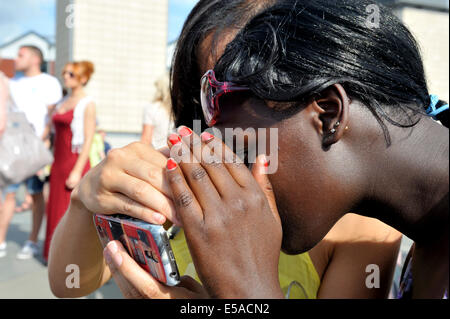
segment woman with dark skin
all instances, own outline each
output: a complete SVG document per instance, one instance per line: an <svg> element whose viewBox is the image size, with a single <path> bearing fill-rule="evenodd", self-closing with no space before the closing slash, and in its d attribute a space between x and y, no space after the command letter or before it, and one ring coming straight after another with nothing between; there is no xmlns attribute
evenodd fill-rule
<svg viewBox="0 0 450 319"><path fill-rule="evenodd" d="M366 1L342 1L336 6L324 0L302 4L302 1L265 1L266 6L255 8L252 19L234 21L235 28L207 30L197 40L196 52L187 51L188 59L198 61L187 67L181 53L175 58L173 91L175 113L179 123L194 118L201 108L192 97L200 86L183 81L183 77L200 79L208 70L214 70L218 79L250 88L249 92L225 94L220 100L220 113L214 126L223 132L225 128L277 128L279 138L278 170L274 174L253 176L243 164L223 162L218 154L214 165L200 160L198 146L210 148L221 141L207 134L182 136L182 143L199 159L199 163L168 161L166 172L180 222L183 226L194 263L205 287L187 279L180 287L164 287L138 271L131 272L129 260L119 243L111 242L104 253L114 275L142 295L155 298L168 296L175 297L209 296L214 297L283 297L276 277L280 245L287 253L301 253L315 246L338 220L349 211L380 219L416 241L412 261L412 298L442 298L448 287L448 130L424 114L430 102L419 54L410 33L383 7L382 16L388 21L377 30L369 31L362 21ZM217 5L218 1L200 1L185 26L178 53L189 47L187 36L196 26L195 15ZM94 212L92 200L87 199L89 185L82 186L73 193L72 210L87 208ZM255 166L259 169L266 167L265 156L261 153ZM128 210L141 206L129 201ZM438 118L445 124L448 119L441 114ZM177 65L187 71L177 74Z"/></svg>

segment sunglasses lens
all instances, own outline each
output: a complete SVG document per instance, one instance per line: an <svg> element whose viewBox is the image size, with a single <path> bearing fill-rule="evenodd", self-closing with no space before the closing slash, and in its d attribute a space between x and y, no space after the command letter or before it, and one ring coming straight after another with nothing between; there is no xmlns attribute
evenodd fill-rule
<svg viewBox="0 0 450 319"><path fill-rule="evenodd" d="M201 102L202 108L206 123L210 125L214 118L215 113L215 109L212 90L208 76L204 76L201 81Z"/></svg>
<svg viewBox="0 0 450 319"><path fill-rule="evenodd" d="M65 76L67 74L70 78L74 78L75 76L76 75L72 72L67 71L63 71L62 75Z"/></svg>

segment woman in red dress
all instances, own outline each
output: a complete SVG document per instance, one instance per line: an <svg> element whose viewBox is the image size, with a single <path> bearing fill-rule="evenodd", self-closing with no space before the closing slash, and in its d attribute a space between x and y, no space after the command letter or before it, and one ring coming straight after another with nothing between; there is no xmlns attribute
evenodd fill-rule
<svg viewBox="0 0 450 319"><path fill-rule="evenodd" d="M84 87L88 82L94 70L93 64L87 61L69 63L65 66L63 72L64 85L70 92L58 106L52 117L52 123L55 129L54 148L54 162L52 166L50 180L50 192L47 207L47 227L44 248L44 259L47 260L51 241L54 230L69 206L71 191L79 182L84 174L90 169L89 154L96 127L95 105L91 98L85 94Z"/></svg>

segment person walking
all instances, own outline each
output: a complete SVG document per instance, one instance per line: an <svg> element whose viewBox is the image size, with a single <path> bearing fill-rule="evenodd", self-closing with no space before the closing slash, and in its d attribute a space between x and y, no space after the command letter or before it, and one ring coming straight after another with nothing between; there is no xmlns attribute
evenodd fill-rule
<svg viewBox="0 0 450 319"><path fill-rule="evenodd" d="M155 86L156 92L152 103L150 103L144 108L143 127L143 131L141 137L141 142L145 144L151 145L156 149L166 146L166 139L169 133L174 130L174 125L171 116L170 85L169 74L164 74L155 81Z"/></svg>
<svg viewBox="0 0 450 319"><path fill-rule="evenodd" d="M48 74L41 72L41 66L44 61L42 52L39 48L29 45L20 47L15 63L16 72L21 72L24 76L15 76L9 83L10 96L18 111L25 113L27 119L33 127L37 136L44 141L48 139L50 134L50 129L48 125L49 114L53 111L56 105L62 99L62 90L61 86L56 78ZM41 226L45 211L45 205L43 193L44 182L35 175L24 181L26 185L27 191L32 197L32 229L28 239L20 251L17 255L17 259L28 259L38 254L39 249L37 244L39 231ZM6 255L6 243L5 241L10 221L14 213L16 202L16 198L15 194L22 183L10 185L5 188L5 199L3 207L0 213L0 247L3 247L4 255Z"/></svg>

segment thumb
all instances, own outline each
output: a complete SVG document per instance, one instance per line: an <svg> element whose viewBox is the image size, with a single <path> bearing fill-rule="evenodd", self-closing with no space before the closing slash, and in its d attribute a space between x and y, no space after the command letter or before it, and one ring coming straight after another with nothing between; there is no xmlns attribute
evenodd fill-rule
<svg viewBox="0 0 450 319"><path fill-rule="evenodd" d="M267 199L273 215L278 222L281 223L277 208L276 201L272 185L268 177L267 171L269 164L269 162L264 154L258 156L255 163L252 168L252 174Z"/></svg>

